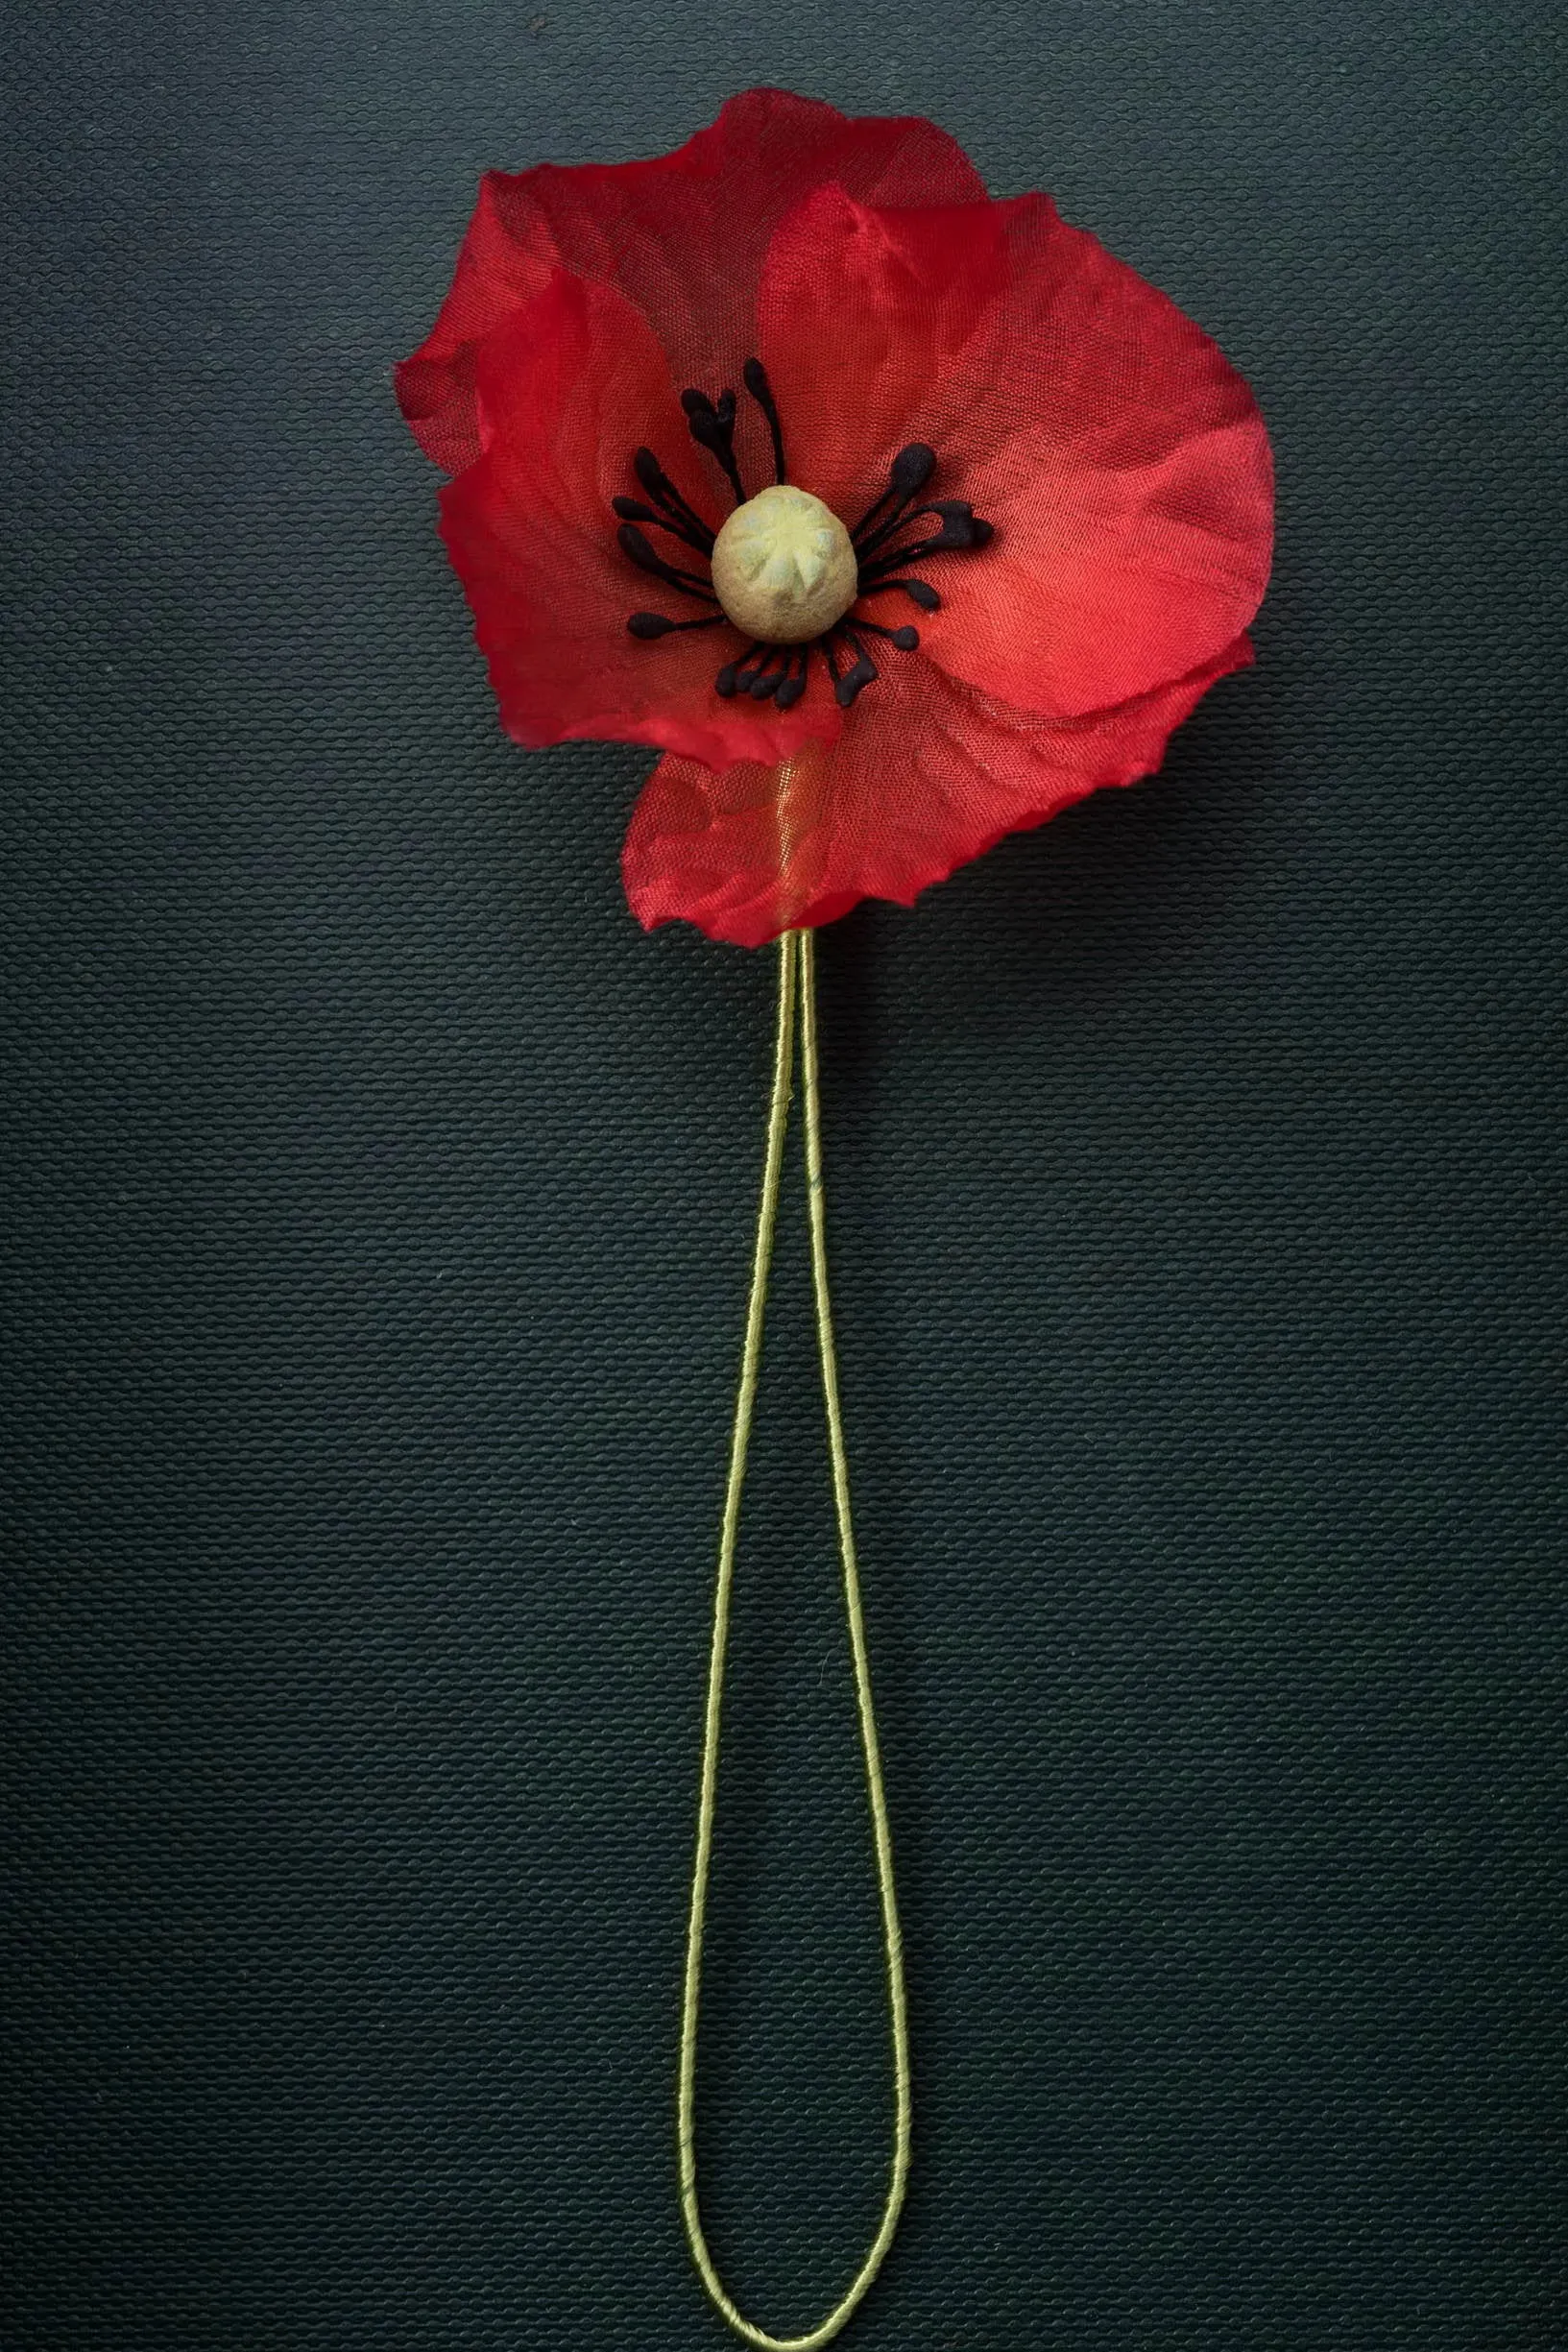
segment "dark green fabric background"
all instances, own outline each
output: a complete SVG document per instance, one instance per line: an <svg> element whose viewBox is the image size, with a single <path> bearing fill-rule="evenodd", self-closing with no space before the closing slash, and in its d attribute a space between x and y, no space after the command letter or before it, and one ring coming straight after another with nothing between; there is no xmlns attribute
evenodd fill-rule
<svg viewBox="0 0 1568 2352"><path fill-rule="evenodd" d="M1562 208L1558 13L1542 0L17 8L5 37L21 106L6 173L6 2352L698 2352L722 2342L682 2246L673 2196L670 2103L709 1588L766 1083L772 959L638 933L615 858L645 764L635 748L524 755L500 734L389 380L446 283L480 168L648 153L762 79L857 109L919 109L962 139L997 192L1050 191L1219 337L1250 376L1278 449L1282 512L1257 667L1202 707L1162 776L1001 847L912 912L863 909L824 937L830 1182L848 1413L912 1971L919 2169L902 2239L856 2331L866 2352L1541 2352L1563 2343ZM743 2299L773 2326L806 2325L857 2258L880 2195L887 2097L867 1839L836 1602L801 1229L792 1210L743 1559L704 2090L712 2211Z"/></svg>

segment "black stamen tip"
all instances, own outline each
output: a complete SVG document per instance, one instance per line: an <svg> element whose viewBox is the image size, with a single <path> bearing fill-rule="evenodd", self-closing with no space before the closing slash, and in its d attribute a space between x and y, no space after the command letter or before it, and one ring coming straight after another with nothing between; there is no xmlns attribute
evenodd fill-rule
<svg viewBox="0 0 1568 2352"><path fill-rule="evenodd" d="M876 577L874 571L869 577L862 576L857 594L863 597L893 590L903 591L921 610L929 613L941 609L942 598L926 581L905 576Z"/></svg>
<svg viewBox="0 0 1568 2352"><path fill-rule="evenodd" d="M670 565L658 555L642 531L633 522L621 522L616 533L617 542L623 553L640 569L651 573L683 594L715 605L718 601L711 587L697 576Z"/></svg>
<svg viewBox="0 0 1568 2352"><path fill-rule="evenodd" d="M745 502L745 493L734 454L735 403L733 393L723 396L729 405L716 410L702 395L683 394L691 437L717 461L730 482L737 504Z"/></svg>
<svg viewBox="0 0 1568 2352"><path fill-rule="evenodd" d="M985 546L994 534L994 526L976 516L970 502L962 500L939 500L918 511L935 515L941 519L942 528L933 545L945 548L974 548Z"/></svg>
<svg viewBox="0 0 1568 2352"><path fill-rule="evenodd" d="M715 690L719 695L727 699L733 697L737 690L737 664L731 663L724 666L717 674L715 681Z"/></svg>
<svg viewBox="0 0 1568 2352"><path fill-rule="evenodd" d="M624 553L641 568L652 570L660 569L661 562L644 534L632 523L623 522L617 532L617 541Z"/></svg>
<svg viewBox="0 0 1568 2352"><path fill-rule="evenodd" d="M936 467L936 454L929 444L911 444L899 450L889 466L889 486L865 513L852 531L852 540L865 554L882 544L901 527L900 518L930 478Z"/></svg>
<svg viewBox="0 0 1568 2352"><path fill-rule="evenodd" d="M760 670L746 682L748 691L754 699L762 700L770 698L775 692L780 683L780 674L764 668Z"/></svg>
<svg viewBox="0 0 1568 2352"><path fill-rule="evenodd" d="M669 501L663 509L624 496L615 496L611 501L614 512L627 522L648 524L678 538L697 552L711 557L714 535L682 503L676 504L673 493Z"/></svg>
<svg viewBox="0 0 1568 2352"><path fill-rule="evenodd" d="M860 691L876 679L879 673L868 656L862 650L853 665L834 684L835 698L842 709L850 708Z"/></svg>
<svg viewBox="0 0 1568 2352"><path fill-rule="evenodd" d="M743 381L748 392L761 409L768 425L773 449L776 482L783 483L786 478L784 448L780 417L766 372L760 361L754 357L746 360L743 371Z"/></svg>
<svg viewBox="0 0 1568 2352"><path fill-rule="evenodd" d="M891 642L894 646L901 650L912 650L917 648L920 643L918 630L914 626L905 624L892 631Z"/></svg>
<svg viewBox="0 0 1568 2352"><path fill-rule="evenodd" d="M660 638L673 630L678 625L664 616L651 612L639 611L631 615L626 623L629 634L638 639L652 640Z"/></svg>
<svg viewBox="0 0 1568 2352"><path fill-rule="evenodd" d="M786 653L784 670L776 683L775 700L780 710L789 710L800 700L806 691L811 649L809 643L791 648Z"/></svg>
<svg viewBox="0 0 1568 2352"><path fill-rule="evenodd" d="M899 450L890 469L890 478L893 488L905 496L914 495L929 481L936 466L935 450L926 444L911 444Z"/></svg>
<svg viewBox="0 0 1568 2352"><path fill-rule="evenodd" d="M639 502L615 498L612 506L628 521L650 521L682 536L701 553L711 553L714 533L671 482L652 451L642 447L634 453L633 466L637 478L653 502L653 510L641 507Z"/></svg>

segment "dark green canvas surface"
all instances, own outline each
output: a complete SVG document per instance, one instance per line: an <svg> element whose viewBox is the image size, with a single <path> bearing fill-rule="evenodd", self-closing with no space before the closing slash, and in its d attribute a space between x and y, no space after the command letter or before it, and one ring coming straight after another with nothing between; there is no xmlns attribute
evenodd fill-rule
<svg viewBox="0 0 1568 2352"><path fill-rule="evenodd" d="M672 2075L712 1560L753 1218L773 970L669 931L647 940L615 873L645 755L626 746L523 755L499 729L432 521L435 482L394 411L389 368L422 335L445 287L480 168L657 152L734 89L783 82L855 110L929 112L964 141L998 193L1049 189L1211 329L1254 383L1275 436L1281 554L1252 673L1225 682L1179 737L1164 776L1007 843L909 912L866 909L825 935L830 1191L847 1410L913 1985L918 2170L882 2282L846 2340L867 2352L1547 2352L1564 2344L1560 25L1545 2L163 6L13 9L5 408L5 2352L701 2352L727 2340L688 2271L673 2197ZM859 1800L805 1288L803 1221L791 1207L744 1548L705 2047L706 2162L718 2248L744 2300L779 2328L832 2300L873 2220L887 2114L869 1845Z"/></svg>

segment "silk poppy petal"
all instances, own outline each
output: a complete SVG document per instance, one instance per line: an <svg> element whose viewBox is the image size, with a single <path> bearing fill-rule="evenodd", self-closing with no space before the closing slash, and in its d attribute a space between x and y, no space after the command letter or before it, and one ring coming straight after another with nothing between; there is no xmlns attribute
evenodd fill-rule
<svg viewBox="0 0 1568 2352"><path fill-rule="evenodd" d="M699 512L715 513L661 350L639 311L615 290L557 272L528 308L485 340L474 382L482 454L441 493L443 537L468 595L504 724L517 740L532 746L579 738L639 740L723 766L740 758L782 761L813 737L831 740L843 722L832 698L818 694L786 713L743 695L727 702L714 691L715 671L745 643L728 621L645 643L628 636L626 619L635 609L658 611L683 623L714 611L639 571L618 547L611 500L617 492L636 491L629 461L639 445L656 439L668 452L669 476ZM707 559L649 527L660 553L706 584Z"/></svg>
<svg viewBox="0 0 1568 2352"><path fill-rule="evenodd" d="M718 772L688 758L667 757L657 766L635 810L623 852L623 876L632 909L647 930L673 919L688 920L715 939L757 947L789 927L829 923L867 896L909 904L921 890L980 855L1009 832L1034 827L1098 788L1130 783L1159 767L1170 735L1218 678L1251 662L1251 644L1242 637L1189 675L1118 706L1077 719L1051 719L1007 707L914 658L893 659L872 692L887 697L874 723L860 704L835 745L809 746L781 772L748 761Z"/></svg>
<svg viewBox="0 0 1568 2352"><path fill-rule="evenodd" d="M729 100L715 120L672 154L624 165L542 165L519 174L486 174L450 292L430 334L395 378L405 415L426 453L450 472L478 455L473 389L475 344L542 288L555 267L617 287L648 317L681 386L738 384L742 362L754 353L757 292L764 255L778 223L815 187L832 182L860 203L880 206L948 206L985 201L983 183L954 139L919 117L851 118L820 101L761 87Z"/></svg>
<svg viewBox="0 0 1568 2352"><path fill-rule="evenodd" d="M978 331L911 419L911 434L937 449L945 487L997 525L986 549L937 558L927 575L944 602L922 630L926 650L952 674L1021 707L1078 716L1135 697L1207 662L1248 625L1267 582L1272 542L1272 472L1266 433L1248 386L1212 341L1168 299L1086 234L1061 222L1047 200L1027 197L1006 206L1012 278Z"/></svg>
<svg viewBox="0 0 1568 2352"><path fill-rule="evenodd" d="M817 189L778 227L763 263L758 308L759 348L784 422L785 451L791 475L853 525L886 487L889 460L911 439L910 419L969 345L1004 282L1009 261L1000 207L989 203L895 209L863 206L837 185Z"/></svg>

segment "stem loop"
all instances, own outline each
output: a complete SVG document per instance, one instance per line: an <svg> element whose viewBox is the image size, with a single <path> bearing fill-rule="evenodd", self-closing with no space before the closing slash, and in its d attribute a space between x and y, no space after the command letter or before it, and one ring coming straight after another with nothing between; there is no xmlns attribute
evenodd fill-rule
<svg viewBox="0 0 1568 2352"><path fill-rule="evenodd" d="M678 2146L683 2218L692 2256L712 2302L735 2332L761 2352L815 2352L841 2332L875 2279L895 2233L906 2188L911 2140L911 2088L905 1989L891 1846L855 1545L826 1255L813 934L808 929L781 936L777 1036L760 1211L719 1548L684 1987L678 2101ZM695 2140L695 2091L703 1940L715 1814L724 1674L740 1509L761 1355L764 1318L791 1095L798 1007L804 1100L806 1172L816 1325L846 1612L874 1842L885 1956L894 2082L894 2124L889 2184L878 2234L843 2297L812 2331L786 2339L771 2335L746 2319L724 2287L712 2260L700 2218Z"/></svg>

